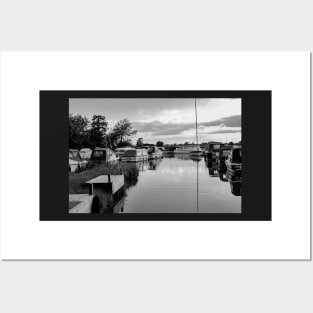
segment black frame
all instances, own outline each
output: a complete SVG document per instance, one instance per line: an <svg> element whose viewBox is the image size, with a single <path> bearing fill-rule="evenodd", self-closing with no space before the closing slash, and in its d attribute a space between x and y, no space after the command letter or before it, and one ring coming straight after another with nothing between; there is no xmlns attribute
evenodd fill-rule
<svg viewBox="0 0 313 313"><path fill-rule="evenodd" d="M272 214L271 205L271 105L272 91L267 91L40 91L40 213L39 220L44 221L115 221L119 220L128 221L271 221ZM69 111L69 98L242 98L242 144L244 160L242 176L242 213L172 213L164 214L159 213L95 214L69 214L68 207L68 122Z"/></svg>

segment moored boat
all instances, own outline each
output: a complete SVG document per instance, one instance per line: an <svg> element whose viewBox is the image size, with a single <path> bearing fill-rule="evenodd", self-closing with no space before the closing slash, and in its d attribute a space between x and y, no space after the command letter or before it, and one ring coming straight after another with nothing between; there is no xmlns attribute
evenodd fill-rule
<svg viewBox="0 0 313 313"><path fill-rule="evenodd" d="M148 160L148 154L146 149L132 149L125 151L125 152L121 158L121 161L124 162L140 162Z"/></svg>
<svg viewBox="0 0 313 313"><path fill-rule="evenodd" d="M190 157L193 158L202 158L203 156L203 151L199 148L201 147L198 147L194 150L190 151Z"/></svg>
<svg viewBox="0 0 313 313"><path fill-rule="evenodd" d="M79 152L82 159L87 159L87 161L90 157L92 153L92 150L89 148L84 148L80 149L80 152Z"/></svg>
<svg viewBox="0 0 313 313"><path fill-rule="evenodd" d="M80 156L79 150L75 149L69 149L69 172L80 172L80 171L85 169L87 165L87 161L82 159L81 154Z"/></svg>
<svg viewBox="0 0 313 313"><path fill-rule="evenodd" d="M117 148L115 151L116 154L119 159L121 159L121 158L125 153L126 151L131 150L135 150L135 148L128 147L124 147L122 148Z"/></svg>
<svg viewBox="0 0 313 313"><path fill-rule="evenodd" d="M227 171L226 176L229 182L234 183L241 183L242 175L242 157L241 159L242 150L241 146L234 146L231 151L230 155L229 156L225 162L227 167Z"/></svg>
<svg viewBox="0 0 313 313"><path fill-rule="evenodd" d="M92 153L88 164L92 166L92 165L97 164L104 163L102 162L107 162L112 163L110 162L115 162L118 160L115 153L109 148L95 148Z"/></svg>
<svg viewBox="0 0 313 313"><path fill-rule="evenodd" d="M228 145L224 145L222 146L221 146L217 160L217 170L219 174L220 179L223 181L227 181L227 179L223 176L226 176L227 170L226 161L229 157L232 149L232 146Z"/></svg>
<svg viewBox="0 0 313 313"><path fill-rule="evenodd" d="M218 158L220 153L220 149L224 146L224 144L220 142L209 142L208 145L208 149L204 152L205 160L209 163L217 163Z"/></svg>
<svg viewBox="0 0 313 313"><path fill-rule="evenodd" d="M181 146L175 149L174 152L175 155L180 154L187 154L189 155L191 151L195 150L197 146L191 146L187 145L189 146Z"/></svg>
<svg viewBox="0 0 313 313"><path fill-rule="evenodd" d="M145 146L144 148L146 149L148 154L148 158L149 160L152 159L156 159L161 158L163 157L162 152L157 146Z"/></svg>

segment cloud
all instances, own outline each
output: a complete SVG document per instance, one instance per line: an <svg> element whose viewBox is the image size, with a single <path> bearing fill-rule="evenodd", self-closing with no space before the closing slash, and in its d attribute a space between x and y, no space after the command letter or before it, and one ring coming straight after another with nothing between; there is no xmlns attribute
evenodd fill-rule
<svg viewBox="0 0 313 313"><path fill-rule="evenodd" d="M215 134L230 133L240 133L241 131L241 129L235 129L237 130L231 129L227 129L223 130L224 129L220 130L214 131L207 133L210 134Z"/></svg>
<svg viewBox="0 0 313 313"><path fill-rule="evenodd" d="M200 125L209 126L215 126L224 125L227 127L241 127L241 115L235 115L231 116L219 119L214 121L201 123Z"/></svg>
<svg viewBox="0 0 313 313"><path fill-rule="evenodd" d="M142 121L132 122L133 126L138 132L145 133L149 133L153 136L168 135L178 135L190 130L195 129L195 123L163 123L158 120L146 122ZM240 132L241 124L241 115L235 115L208 122L204 122L198 123L198 130L203 133L225 133ZM226 128L239 128L237 129L228 129Z"/></svg>

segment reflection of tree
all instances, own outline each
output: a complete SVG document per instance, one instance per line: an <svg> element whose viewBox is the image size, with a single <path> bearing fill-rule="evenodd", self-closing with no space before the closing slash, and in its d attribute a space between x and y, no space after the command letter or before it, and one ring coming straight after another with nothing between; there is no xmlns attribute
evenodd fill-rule
<svg viewBox="0 0 313 313"><path fill-rule="evenodd" d="M136 185L138 181L139 172L141 163L121 163L121 166L123 170L124 178L124 186L127 188L131 187Z"/></svg>
<svg viewBox="0 0 313 313"><path fill-rule="evenodd" d="M161 160L162 159L153 159L149 160L149 169L151 170L155 170L159 167Z"/></svg>

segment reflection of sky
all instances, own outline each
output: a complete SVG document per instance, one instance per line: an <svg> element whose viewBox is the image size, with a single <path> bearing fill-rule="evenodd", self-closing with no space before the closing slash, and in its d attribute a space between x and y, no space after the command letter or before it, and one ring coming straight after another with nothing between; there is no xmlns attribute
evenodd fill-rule
<svg viewBox="0 0 313 313"><path fill-rule="evenodd" d="M231 194L230 186L228 182L223 182L217 177L210 177L204 159L198 163L191 160L183 160L175 158L164 158L156 170L147 170L139 173L137 184L126 191L127 195L124 208L125 213L188 213L197 213L197 170L198 172L198 212L207 213L241 213L241 197L237 197Z"/></svg>
<svg viewBox="0 0 313 313"><path fill-rule="evenodd" d="M195 99L153 99L70 99L69 104L69 112L73 114L78 114L88 117L90 120L94 114L104 115L109 122L109 126L113 127L116 121L127 118L131 121L134 127L138 132L134 140L141 137L147 142L154 143L159 140L170 143L196 142L195 129L195 108L194 110ZM198 125L198 130L199 142L207 142L212 140L221 141L237 141L241 140L241 99L197 99Z"/></svg>

